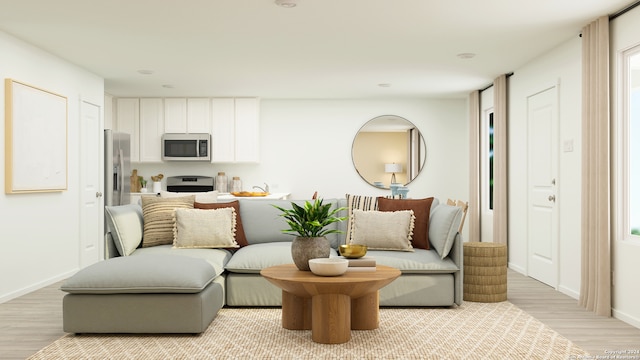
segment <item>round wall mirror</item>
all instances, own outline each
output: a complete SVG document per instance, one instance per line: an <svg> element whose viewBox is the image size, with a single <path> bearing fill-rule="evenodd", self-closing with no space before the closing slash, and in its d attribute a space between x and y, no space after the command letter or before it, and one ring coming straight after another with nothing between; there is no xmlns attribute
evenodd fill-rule
<svg viewBox="0 0 640 360"><path fill-rule="evenodd" d="M424 166L426 158L426 145L423 137L413 123L399 116L393 115L385 115L371 119L361 127L354 139L352 147L352 161L357 172L367 183L378 188L389 189L392 182L399 183L406 185L416 178Z"/></svg>

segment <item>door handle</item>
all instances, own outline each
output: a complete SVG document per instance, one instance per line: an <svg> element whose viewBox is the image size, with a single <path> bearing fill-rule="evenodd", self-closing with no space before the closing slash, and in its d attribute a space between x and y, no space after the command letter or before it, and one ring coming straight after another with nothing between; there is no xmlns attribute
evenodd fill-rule
<svg viewBox="0 0 640 360"><path fill-rule="evenodd" d="M555 195L549 195L548 200L552 202L555 202L556 198Z"/></svg>

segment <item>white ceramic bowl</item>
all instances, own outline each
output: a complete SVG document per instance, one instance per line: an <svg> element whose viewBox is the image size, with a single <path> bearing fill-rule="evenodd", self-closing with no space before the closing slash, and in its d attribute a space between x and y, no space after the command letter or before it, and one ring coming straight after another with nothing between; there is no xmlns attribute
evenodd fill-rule
<svg viewBox="0 0 640 360"><path fill-rule="evenodd" d="M348 265L348 260L341 258L317 258L309 260L309 265L310 269L314 274L322 276L336 276L344 274L346 272Z"/></svg>

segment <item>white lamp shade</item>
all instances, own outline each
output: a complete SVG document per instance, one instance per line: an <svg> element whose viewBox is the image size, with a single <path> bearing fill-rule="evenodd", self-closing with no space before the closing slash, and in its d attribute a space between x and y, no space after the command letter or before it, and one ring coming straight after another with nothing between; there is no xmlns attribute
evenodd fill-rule
<svg viewBox="0 0 640 360"><path fill-rule="evenodd" d="M385 173L398 173L402 171L402 165L400 164L392 163L390 164L385 164Z"/></svg>

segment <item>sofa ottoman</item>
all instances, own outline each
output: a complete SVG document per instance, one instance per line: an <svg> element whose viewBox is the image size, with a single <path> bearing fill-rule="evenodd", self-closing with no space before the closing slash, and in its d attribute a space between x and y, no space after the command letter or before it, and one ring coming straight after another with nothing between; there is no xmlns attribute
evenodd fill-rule
<svg viewBox="0 0 640 360"><path fill-rule="evenodd" d="M112 258L92 265L81 270L62 284L61 289L67 293L63 299L63 331L73 333L202 333L213 320L223 305L223 290L221 285L213 281L216 276L214 269L206 260L177 255L146 255L144 256Z"/></svg>

